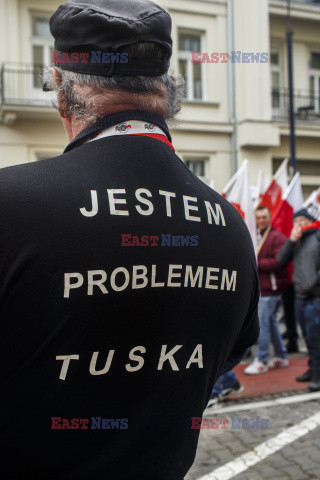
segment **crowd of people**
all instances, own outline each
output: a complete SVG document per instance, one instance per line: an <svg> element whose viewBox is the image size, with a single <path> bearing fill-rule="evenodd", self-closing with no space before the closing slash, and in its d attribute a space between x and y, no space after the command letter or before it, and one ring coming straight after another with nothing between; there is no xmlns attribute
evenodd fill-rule
<svg viewBox="0 0 320 480"><path fill-rule="evenodd" d="M319 222L304 208L294 213L293 218L293 227L289 239L271 226L271 214L269 208L262 205L256 209L256 219L258 238L257 261L260 287L259 312L260 333L257 344L257 349L254 359L243 371L248 375L261 375L272 369L289 367L288 353L299 352L297 323L299 325L307 348L309 359L309 367L307 371L295 379L299 382L309 382L308 388L312 392L320 390L320 235ZM221 400L233 392L239 393L243 388L234 372L230 372L220 377L213 390L208 407L214 407L220 404ZM286 330L281 336L278 323L279 312L282 305ZM275 355L270 359L271 344Z"/></svg>

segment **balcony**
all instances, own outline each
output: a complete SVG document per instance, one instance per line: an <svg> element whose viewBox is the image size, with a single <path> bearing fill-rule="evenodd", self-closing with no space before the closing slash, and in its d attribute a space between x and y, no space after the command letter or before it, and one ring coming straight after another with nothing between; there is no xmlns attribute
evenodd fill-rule
<svg viewBox="0 0 320 480"><path fill-rule="evenodd" d="M53 94L50 92L42 92L42 66L23 63L3 63L1 66L1 101L0 110L1 118L4 123L10 124L14 123L17 118L38 118L49 119L53 118L56 114L52 107Z"/></svg>
<svg viewBox="0 0 320 480"><path fill-rule="evenodd" d="M320 8L320 0L291 0L291 2L290 2L293 7L293 5L310 6L319 6ZM287 4L288 2L288 0L276 0L277 1L281 3ZM274 1L276 1L275 0L271 0Z"/></svg>
<svg viewBox="0 0 320 480"><path fill-rule="evenodd" d="M305 21L309 21L318 23L320 20L320 0L291 0L291 15L292 19L297 19ZM287 0L269 0L269 12L271 15L278 16L285 18L287 17Z"/></svg>
<svg viewBox="0 0 320 480"><path fill-rule="evenodd" d="M295 118L297 122L308 122L314 124L320 124L320 96L316 95L309 91L298 90L294 92L294 106ZM285 89L280 90L272 90L272 117L274 121L289 121L289 91Z"/></svg>

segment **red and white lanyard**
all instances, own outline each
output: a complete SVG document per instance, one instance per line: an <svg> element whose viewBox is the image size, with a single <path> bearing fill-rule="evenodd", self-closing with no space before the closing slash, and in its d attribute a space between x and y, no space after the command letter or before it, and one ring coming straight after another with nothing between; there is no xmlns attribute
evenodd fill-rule
<svg viewBox="0 0 320 480"><path fill-rule="evenodd" d="M175 151L174 147L168 139L166 135L161 128L154 124L150 123L146 123L142 121L138 120L127 120L127 121L113 126L106 129L102 131L94 138L85 143L87 143L111 136L118 136L139 135L154 138L163 142L167 144L174 151Z"/></svg>

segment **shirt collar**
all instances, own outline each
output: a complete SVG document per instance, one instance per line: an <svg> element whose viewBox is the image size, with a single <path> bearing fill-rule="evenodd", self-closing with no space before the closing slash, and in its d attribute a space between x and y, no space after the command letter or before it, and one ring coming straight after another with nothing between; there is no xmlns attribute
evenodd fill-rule
<svg viewBox="0 0 320 480"><path fill-rule="evenodd" d="M269 226L261 230L259 230L260 234L263 235L269 227ZM270 227L270 231L272 229L271 225Z"/></svg>
<svg viewBox="0 0 320 480"><path fill-rule="evenodd" d="M129 119L132 120L139 120L154 124L161 128L167 136L170 142L173 142L167 124L159 115L142 110L127 110L125 111L117 112L106 116L100 119L80 132L65 148L64 153L66 153L77 147L82 145L86 141L90 140L96 136L100 131Z"/></svg>

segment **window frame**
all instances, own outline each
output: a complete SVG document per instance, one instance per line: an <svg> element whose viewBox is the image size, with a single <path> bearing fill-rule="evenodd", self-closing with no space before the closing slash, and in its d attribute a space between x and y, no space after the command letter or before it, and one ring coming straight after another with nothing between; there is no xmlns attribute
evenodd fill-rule
<svg viewBox="0 0 320 480"><path fill-rule="evenodd" d="M192 57L192 51L180 50L180 35L194 35L199 37L200 41L200 51L203 52L204 40L205 32L198 30L194 30L181 27L178 30L178 50L177 55L178 65L179 67L180 60L186 61L187 82L188 88L184 101L191 102L206 102L205 76L205 67L204 63L200 62L201 82L201 98L194 98L194 79ZM179 74L180 72L180 66L179 68Z"/></svg>
<svg viewBox="0 0 320 480"><path fill-rule="evenodd" d="M53 13L47 12L43 12L31 11L30 14L30 23L31 29L30 48L31 51L30 55L32 68L35 69L52 63L52 57L51 52L54 47L54 37L39 36L35 35L33 31L33 27L34 21L38 18L47 19L49 25L49 20L52 14ZM42 64L35 63L34 54L34 47L43 47L43 60ZM34 82L34 78L32 75L32 88L33 94L37 97L41 95L42 87L35 86Z"/></svg>
<svg viewBox="0 0 320 480"><path fill-rule="evenodd" d="M281 95L281 91L284 87L283 88L283 83L282 60L282 54L280 46L274 44L270 46L270 66L271 80L272 96L271 101L272 111L277 113L283 111L283 98ZM279 86L278 90L279 94L279 107L273 106L273 100L274 90L273 86L272 77L273 73L275 73L279 74ZM271 56L273 52L277 53L278 55L278 64L272 64L271 61Z"/></svg>
<svg viewBox="0 0 320 480"><path fill-rule="evenodd" d="M315 101L315 108L313 112L315 113L319 113L320 111L320 68L316 69L311 67L311 57L312 53L316 53L320 55L320 48L313 48L309 50L309 52L310 56L308 73L309 85L309 90L310 98L318 99L316 103ZM311 78L314 78L314 82L315 88L312 96L311 92L310 83Z"/></svg>
<svg viewBox="0 0 320 480"><path fill-rule="evenodd" d="M208 166L210 159L208 156L199 156L187 154L186 154L184 155L183 156L183 160L187 168L195 175L200 179L203 181L208 181ZM187 166L187 161L196 162L203 162L203 165L204 175L198 175L192 170Z"/></svg>

